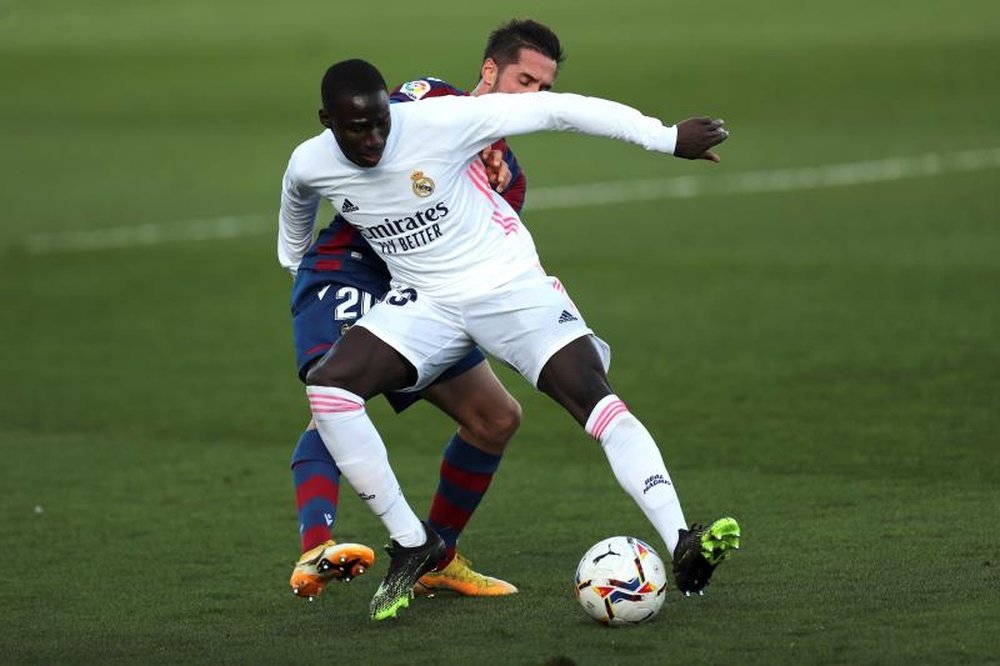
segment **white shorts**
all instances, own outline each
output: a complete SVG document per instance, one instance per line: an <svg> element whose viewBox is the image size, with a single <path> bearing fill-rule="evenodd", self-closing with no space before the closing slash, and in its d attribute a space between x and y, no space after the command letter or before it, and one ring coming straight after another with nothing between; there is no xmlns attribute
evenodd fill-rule
<svg viewBox="0 0 1000 666"><path fill-rule="evenodd" d="M590 335L606 370L610 363L610 347L595 336L557 278L545 275L541 270L534 270L513 281L475 298L460 303L439 301L408 289L394 289L357 322L403 355L417 370L417 382L406 390L421 390L478 344L485 351L516 370L535 387L545 363L558 351L577 338Z"/></svg>

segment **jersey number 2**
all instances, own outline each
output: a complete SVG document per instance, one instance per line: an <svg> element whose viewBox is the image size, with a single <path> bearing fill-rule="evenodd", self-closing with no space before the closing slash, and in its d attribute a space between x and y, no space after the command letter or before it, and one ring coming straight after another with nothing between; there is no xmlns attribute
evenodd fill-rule
<svg viewBox="0 0 1000 666"><path fill-rule="evenodd" d="M338 320L357 319L369 311L373 304L374 300L371 294L350 286L343 286L336 292L335 297L337 304L334 311L334 318Z"/></svg>

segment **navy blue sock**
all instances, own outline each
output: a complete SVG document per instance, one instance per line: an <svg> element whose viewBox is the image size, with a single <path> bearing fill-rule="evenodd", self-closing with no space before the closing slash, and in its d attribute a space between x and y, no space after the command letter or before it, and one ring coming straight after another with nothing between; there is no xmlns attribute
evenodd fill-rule
<svg viewBox="0 0 1000 666"><path fill-rule="evenodd" d="M331 538L331 530L336 518L339 495L340 471L323 443L318 431L313 428L302 433L293 455L291 466L296 495L296 502L299 519L302 553L307 551Z"/></svg>
<svg viewBox="0 0 1000 666"><path fill-rule="evenodd" d="M447 549L445 559L438 563L440 569L453 559L460 535L487 490L500 463L501 457L483 451L462 440L456 432L445 449L440 470L439 486L432 502L428 523L444 539Z"/></svg>

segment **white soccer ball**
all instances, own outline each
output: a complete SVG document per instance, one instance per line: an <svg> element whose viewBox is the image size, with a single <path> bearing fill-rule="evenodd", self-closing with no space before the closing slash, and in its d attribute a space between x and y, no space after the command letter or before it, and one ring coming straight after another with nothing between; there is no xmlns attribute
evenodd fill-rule
<svg viewBox="0 0 1000 666"><path fill-rule="evenodd" d="M625 536L616 536L602 540L590 548L581 559L576 571L575 588L577 597L585 612L597 621L609 625L637 624L650 619L657 614L664 602L667 580L667 574L662 560L650 546L637 538Z"/></svg>

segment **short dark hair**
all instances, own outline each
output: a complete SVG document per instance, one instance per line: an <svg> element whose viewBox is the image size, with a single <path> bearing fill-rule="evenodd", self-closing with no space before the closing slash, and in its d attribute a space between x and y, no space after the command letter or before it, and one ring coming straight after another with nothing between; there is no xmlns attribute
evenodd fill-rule
<svg viewBox="0 0 1000 666"><path fill-rule="evenodd" d="M558 36L547 26L530 19L521 20L515 19L500 26L490 34L484 53L484 60L491 59L501 68L518 61L521 49L526 48L536 51L556 62L558 67L565 59Z"/></svg>
<svg viewBox="0 0 1000 666"><path fill-rule="evenodd" d="M321 89L321 97L324 108L331 111L334 107L336 100L346 95L361 95L386 90L386 83L378 69L370 63L364 60L355 58L338 62L328 68L322 80Z"/></svg>

